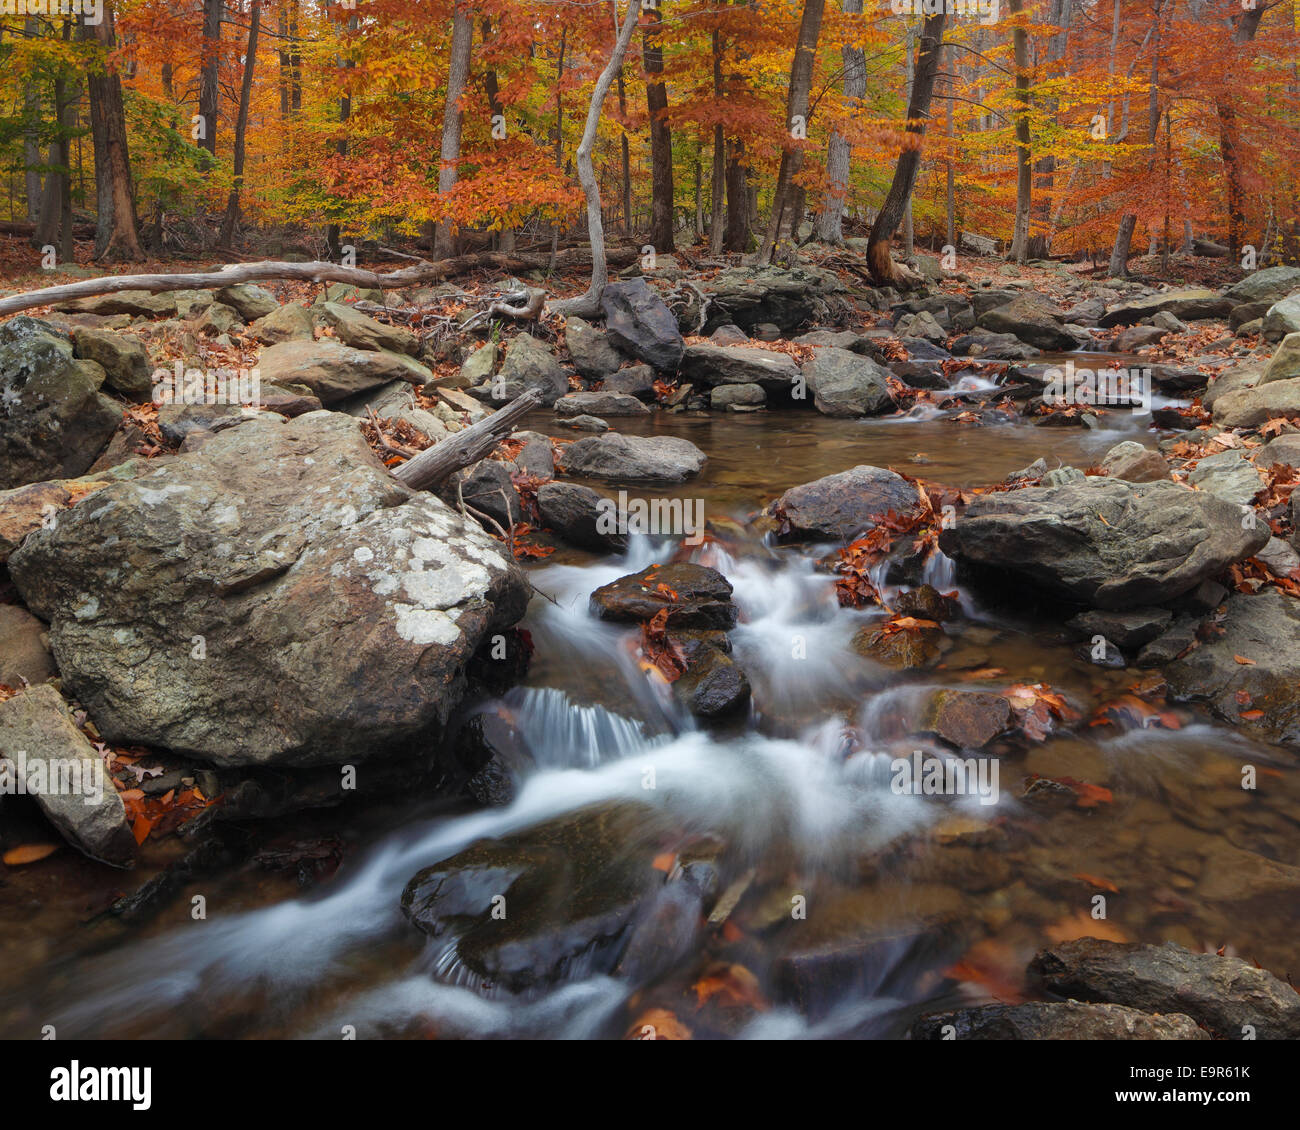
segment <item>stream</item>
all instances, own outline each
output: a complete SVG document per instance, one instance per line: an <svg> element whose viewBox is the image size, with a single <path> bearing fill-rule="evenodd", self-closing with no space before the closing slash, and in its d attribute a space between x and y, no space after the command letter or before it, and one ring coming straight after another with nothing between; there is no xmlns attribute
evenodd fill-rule
<svg viewBox="0 0 1300 1130"><path fill-rule="evenodd" d="M0 891L0 1037L30 1036L48 1024L62 1037L258 1037L619 1038L650 1008L664 1008L701 1036L731 1038L897 1038L918 1014L958 1004L1017 999L1026 961L1051 940L1092 935L1238 953L1284 975L1293 960L1296 905L1251 888L1237 863L1244 852L1295 860L1300 839L1300 776L1292 759L1190 709L1174 708L1178 729L1087 725L1100 705L1131 690L1135 671L1101 669L1077 658L1049 607L989 607L965 588L943 664L926 672L885 669L853 651L852 635L881 612L839 608L830 575L815 566L830 547L775 548L746 533L740 523L787 488L864 462L958 487L993 482L1036 460L1087 467L1123 438L1155 443L1143 419L1111 412L1100 429L962 425L926 416L844 421L801 410L746 414L662 414L613 423L623 432L685 436L709 455L703 475L677 488L630 490L628 495L696 497L727 532L688 553L730 580L740 615L731 644L754 689L748 715L724 725L700 724L637 659L633 626L596 621L587 606L594 588L679 553L674 539L635 536L622 558L564 549L527 567L538 591L524 622L536 649L525 683L472 709L506 711L537 764L508 807L480 810L412 797L296 817L305 831L345 830L348 849L339 870L304 893L283 877L240 870L195 883L158 919L138 929L86 919L90 868L68 860L53 889ZM749 875L725 929L694 924L672 936L674 958L636 971L574 961L560 978L519 993L482 982L445 938L425 938L401 914L402 890L417 872L481 840L496 840L593 805L624 803L720 849L723 890ZM979 797L897 795L889 762L918 748L917 716L936 687L996 690L1039 682L1066 696L1085 721L1002 758L996 804ZM1047 811L1024 803L1022 780L1032 774L1091 782L1111 791L1109 803ZM1222 789L1248 762L1276 776L1269 790ZM944 593L957 589L951 562L936 552L924 578ZM525 425L560 438L574 438L546 412ZM726 970L727 992L697 988L714 967ZM208 917L191 920L190 899L203 894ZM1105 921L1090 917L1098 892L1108 899Z"/></svg>

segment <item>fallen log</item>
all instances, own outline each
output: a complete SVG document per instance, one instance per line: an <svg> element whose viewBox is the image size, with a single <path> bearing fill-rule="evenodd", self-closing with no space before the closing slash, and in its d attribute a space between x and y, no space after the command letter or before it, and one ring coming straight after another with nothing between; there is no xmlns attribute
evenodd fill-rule
<svg viewBox="0 0 1300 1130"><path fill-rule="evenodd" d="M543 398L540 389L528 389L490 416L442 441L392 470L394 477L413 489L430 489L437 486L454 472L484 458L496 447L500 440L512 432L517 421L534 408L541 405Z"/></svg>
<svg viewBox="0 0 1300 1130"><path fill-rule="evenodd" d="M485 252L432 262L422 261L413 266L383 273L321 261L305 263L266 261L228 265L216 271L193 273L123 275L81 280L0 299L0 318L37 307L79 299L134 290L158 293L182 290L218 289L241 283L281 280L346 283L364 288L391 289L436 282L468 271L489 267L505 271L547 269L550 255L525 255L497 252ZM590 266L590 250L574 249L557 254L556 267ZM607 257L612 265L628 265L637 258L636 248L611 248Z"/></svg>

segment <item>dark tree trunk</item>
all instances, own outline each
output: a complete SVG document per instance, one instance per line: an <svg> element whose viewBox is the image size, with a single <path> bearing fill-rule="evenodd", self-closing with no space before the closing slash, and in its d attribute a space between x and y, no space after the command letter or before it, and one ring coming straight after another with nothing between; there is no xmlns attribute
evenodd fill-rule
<svg viewBox="0 0 1300 1130"><path fill-rule="evenodd" d="M251 0L251 13L240 99L240 105L235 129L233 170L234 179L222 225L219 246L226 248L233 248L234 232L240 211L240 196L244 175L246 138L260 25L261 0Z"/></svg>
<svg viewBox="0 0 1300 1130"><path fill-rule="evenodd" d="M215 156L216 144L219 91L219 60L222 18L224 13L224 0L204 0L203 9L204 20L203 27L198 112L203 121L203 135L198 141L199 146Z"/></svg>
<svg viewBox="0 0 1300 1130"><path fill-rule="evenodd" d="M890 251L890 243L901 222L913 189L921 157L921 138L924 134L941 52L947 12L941 9L937 14L926 17L922 28L916 70L908 105L906 132L915 136L905 139L889 190L871 229L868 246L868 266L873 279L879 285L893 285L898 280Z"/></svg>
<svg viewBox="0 0 1300 1130"><path fill-rule="evenodd" d="M668 97L666 84L661 80L648 82L646 86L651 148L652 174L652 202L650 242L658 253L671 253L674 249L674 197L671 131L667 119ZM663 72L663 55L661 43L662 16L656 7L647 11L651 24L644 35L644 62L647 75L661 76Z"/></svg>

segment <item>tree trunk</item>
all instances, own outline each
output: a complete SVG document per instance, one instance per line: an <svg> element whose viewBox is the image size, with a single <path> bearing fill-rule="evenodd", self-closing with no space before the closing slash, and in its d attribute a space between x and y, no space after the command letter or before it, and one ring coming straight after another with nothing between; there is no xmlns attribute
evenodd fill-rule
<svg viewBox="0 0 1300 1130"><path fill-rule="evenodd" d="M889 190L872 226L868 246L868 267L876 285L897 285L899 280L890 252L890 243L902 219L907 201L911 196L920 162L921 145L942 49L942 40L947 12L941 7L938 13L926 17L922 28L914 82L907 110L906 135Z"/></svg>
<svg viewBox="0 0 1300 1130"><path fill-rule="evenodd" d="M843 237L842 223L849 189L852 159L852 146L837 127L832 133L829 141L826 164L827 190L816 223L816 237L823 242L841 244ZM865 56L861 47L846 42L841 49L843 68L842 88L846 101L852 109L865 94L866 86ZM848 16L862 13L862 0L842 0L842 10Z"/></svg>
<svg viewBox="0 0 1300 1130"><path fill-rule="evenodd" d="M577 173L586 197L588 229L593 261L592 278L587 292L576 298L552 304L553 311L566 315L595 316L600 308L600 299L608 280L608 269L599 186L592 163L592 152L596 139L604 101L625 56L639 17L641 0L632 0L609 60L596 82L576 158Z"/></svg>
<svg viewBox="0 0 1300 1130"><path fill-rule="evenodd" d="M203 135L197 142L199 146L215 156L216 146L219 88L219 58L222 20L224 12L224 0L203 0L203 24L198 113L203 120Z"/></svg>
<svg viewBox="0 0 1300 1130"><path fill-rule="evenodd" d="M40 118L40 93L36 82L25 84L23 113L24 117L23 142L24 176L26 215L29 221L35 223L39 217L42 186L40 174L37 167L41 164L38 140L38 129ZM36 17L30 16L25 19L24 31L29 38L35 38L39 32L39 25Z"/></svg>
<svg viewBox="0 0 1300 1130"><path fill-rule="evenodd" d="M1016 98L1018 106L1015 123L1017 147L1017 196L1012 240L1007 258L1023 265L1027 255L1032 189L1031 143L1029 121L1029 91L1030 83L1027 34L1023 24L1017 24L1013 30L1013 46ZM1023 0L1009 0L1012 16L1020 16L1024 11Z"/></svg>
<svg viewBox="0 0 1300 1130"><path fill-rule="evenodd" d="M114 15L111 3L104 3L100 24L82 26L85 37L97 41L104 53L104 71L93 70L87 75L97 191L97 226L94 258L102 262L140 261L145 258L137 233L138 221L134 199L120 78L108 57L116 46Z"/></svg>
<svg viewBox="0 0 1300 1130"><path fill-rule="evenodd" d="M1049 151L1039 158L1035 166L1036 186L1038 190L1032 203L1028 258L1046 259L1050 254L1053 231L1053 196L1056 165L1056 156ZM1059 30L1048 42L1047 61L1048 67L1053 69L1066 57L1073 0L1052 0L1051 22ZM1052 98L1047 101L1047 112L1054 120L1058 114L1059 100ZM1034 231L1036 215L1038 231Z"/></svg>
<svg viewBox="0 0 1300 1130"><path fill-rule="evenodd" d="M812 77L825 0L805 0L791 68L786 120L787 131L792 132L796 123L802 124L806 136ZM769 263L780 235L784 215L791 204L791 182L802 166L803 150L801 145L792 145L788 139L784 144L768 226L757 256L758 263Z"/></svg>
<svg viewBox="0 0 1300 1130"><path fill-rule="evenodd" d="M469 71L472 43L473 23L467 0L456 0L453 21L447 88L443 117L438 180L438 189L440 197L450 192L457 182L462 130L462 113L460 102L464 92ZM446 258L454 253L454 239L452 223L444 219L437 224L434 242L434 254L436 258Z"/></svg>
<svg viewBox="0 0 1300 1130"><path fill-rule="evenodd" d="M646 86L651 148L652 178L652 199L650 243L658 253L665 254L674 251L674 205L673 162L671 146L671 130L667 120L668 100L667 87L661 78L657 81L648 81ZM663 53L661 43L662 17L657 7L647 10L651 25L645 32L643 43L645 69L648 75L662 76L663 72Z"/></svg>
<svg viewBox="0 0 1300 1130"><path fill-rule="evenodd" d="M1160 17L1163 0L1156 0L1152 29L1152 49L1149 94L1149 111L1148 144L1153 152L1148 168L1154 167L1154 145L1158 136L1160 116L1159 95ZM1127 273L1127 261L1130 255L1131 240L1136 226L1137 216L1130 213L1123 216L1119 225L1108 268L1108 276L1113 277L1125 277Z"/></svg>
<svg viewBox="0 0 1300 1130"><path fill-rule="evenodd" d="M329 255L333 258L342 258L341 229L339 223L328 223L326 229L326 244ZM339 101L339 119L341 126L350 120L352 103L350 92L345 89ZM342 132L336 144L336 151L340 157L346 157L349 146L347 134ZM348 31L353 32L358 28L358 15L354 12L348 19ZM348 59L343 65L345 70L352 70L355 66L354 60Z"/></svg>
<svg viewBox="0 0 1300 1130"><path fill-rule="evenodd" d="M244 174L247 129L260 24L261 0L251 0L250 26L247 41L245 63L241 86L240 105L235 129L233 170L234 178L225 213L218 245L224 248L232 248L235 228L240 212L240 197Z"/></svg>

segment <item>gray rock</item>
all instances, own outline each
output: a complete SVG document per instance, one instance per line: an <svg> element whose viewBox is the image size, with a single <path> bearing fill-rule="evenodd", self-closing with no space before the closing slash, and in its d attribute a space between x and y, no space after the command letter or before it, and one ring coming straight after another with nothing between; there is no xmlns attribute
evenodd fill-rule
<svg viewBox="0 0 1300 1130"><path fill-rule="evenodd" d="M1075 347L1074 337L1062 328L1063 314L1045 299L1034 293L1023 293L1009 303L994 307L978 317L976 327L998 334L1009 334L1021 341L1040 349L1049 350L1069 350Z"/></svg>
<svg viewBox="0 0 1300 1130"><path fill-rule="evenodd" d="M214 338L225 337L242 329L242 322L238 313L234 308L218 302L213 302L203 308L197 316L196 328L198 333ZM230 345L229 340L217 344Z"/></svg>
<svg viewBox="0 0 1300 1130"><path fill-rule="evenodd" d="M1289 334L1300 332L1300 292L1275 303L1264 315L1262 325L1262 334L1266 341L1280 341Z"/></svg>
<svg viewBox="0 0 1300 1130"><path fill-rule="evenodd" d="M566 448L563 455L564 469L568 474L618 482L676 483L687 480L700 472L708 459L697 446L682 438L667 436L639 437L608 433L577 440Z"/></svg>
<svg viewBox="0 0 1300 1130"><path fill-rule="evenodd" d="M1263 528L1242 529L1240 508L1207 494L1171 482L1129 483L1107 477L1089 479L1056 488L1037 487L978 497L952 527L940 533L940 548L961 562L1020 576L1078 601L1110 610L1158 604L1187 592L1202 580L1253 554L1268 541Z"/></svg>
<svg viewBox="0 0 1300 1130"><path fill-rule="evenodd" d="M1072 1000L1060 1003L1028 1002L1016 1005L991 1004L926 1015L915 1022L908 1033L911 1040L941 1040L952 1038L959 1040L1207 1040L1211 1037L1191 1018L1174 1011L1166 1015L1153 1015L1136 1009L1114 1004L1091 1004Z"/></svg>
<svg viewBox="0 0 1300 1130"><path fill-rule="evenodd" d="M1161 311L1166 311L1183 321L1207 319L1227 319L1235 302L1210 290L1193 288L1159 293L1128 300L1109 307L1099 322L1101 328L1132 325L1148 320Z"/></svg>
<svg viewBox="0 0 1300 1130"><path fill-rule="evenodd" d="M523 520L523 513L518 494L513 484L506 464L498 460L484 459L467 468L453 473L438 491L439 495L449 506L457 507L462 499L470 507L486 515L505 529Z"/></svg>
<svg viewBox="0 0 1300 1130"><path fill-rule="evenodd" d="M766 402L766 393L762 386L755 384L738 384L734 385L723 385L713 388L710 395L710 407L715 410L726 410L730 408L743 408L762 407Z"/></svg>
<svg viewBox="0 0 1300 1130"><path fill-rule="evenodd" d="M580 415L562 421L563 425L576 430L602 433L610 430L610 425L604 420L598 417L587 415Z"/></svg>
<svg viewBox="0 0 1300 1130"><path fill-rule="evenodd" d="M503 403L514 399L527 389L538 389L543 395L542 403L549 406L568 392L568 379L561 365L549 348L528 333L522 333L513 338L506 349L505 358L500 371L490 384L493 403Z"/></svg>
<svg viewBox="0 0 1300 1130"><path fill-rule="evenodd" d="M379 466L351 417L322 410L287 422L265 414L211 438L200 450L131 481L113 483L27 538L9 560L11 576L29 609L49 622L52 648L67 688L85 705L108 741L154 745L224 765L335 764L380 755L397 757L434 741L463 691L463 667L482 641L522 616L529 594L526 582L496 541L431 495L406 489Z"/></svg>
<svg viewBox="0 0 1300 1130"><path fill-rule="evenodd" d="M580 317L569 317L565 324L565 342L574 367L580 375L589 380L601 380L617 370L623 362L623 358L604 333Z"/></svg>
<svg viewBox="0 0 1300 1130"><path fill-rule="evenodd" d="M360 350L325 340L317 341L291 341L271 346L263 351L258 364L261 380L267 384L304 384L327 406L352 396L399 380L421 385L432 379L432 373L410 357L388 351Z"/></svg>
<svg viewBox="0 0 1300 1130"><path fill-rule="evenodd" d="M104 380L104 370L93 361L75 359L71 340L34 318L19 316L0 326L0 464L0 490L51 479L75 477L88 469L115 432L121 417L121 406L98 391Z"/></svg>
<svg viewBox="0 0 1300 1130"><path fill-rule="evenodd" d="M1226 290L1224 295L1238 303L1275 302L1300 289L1300 268L1287 266L1275 266L1252 272Z"/></svg>
<svg viewBox="0 0 1300 1130"><path fill-rule="evenodd" d="M636 396L644 401L652 401L656 397L654 386L656 378L654 370L647 364L637 364L627 366L606 376L602 383L602 391L624 393Z"/></svg>
<svg viewBox="0 0 1300 1130"><path fill-rule="evenodd" d="M235 309L242 321L251 322L271 315L280 307L276 297L263 287L252 284L237 284L217 291L214 296L215 300Z"/></svg>
<svg viewBox="0 0 1300 1130"><path fill-rule="evenodd" d="M1295 694L1300 675L1300 602L1276 589L1266 588L1255 594L1236 594L1227 599L1224 616L1217 624L1224 631L1165 669L1171 693L1181 700L1204 702L1217 717L1265 739L1300 746L1300 697ZM1245 710L1237 694L1243 692L1252 710L1263 710L1263 717L1242 718ZM1245 665L1235 661L1237 655L1255 662ZM1267 544L1267 528L1260 524Z"/></svg>
<svg viewBox="0 0 1300 1130"><path fill-rule="evenodd" d="M1162 454L1135 441L1124 441L1109 449L1102 461L1102 465L1112 478L1133 482L1143 482L1156 481L1169 478L1170 466Z"/></svg>
<svg viewBox="0 0 1300 1130"><path fill-rule="evenodd" d="M721 346L737 344L745 344L751 340L748 334L737 326L730 324L724 324L716 328L709 336L713 343Z"/></svg>
<svg viewBox="0 0 1300 1130"><path fill-rule="evenodd" d="M555 414L562 416L594 415L619 417L648 415L650 411L643 402L631 394L606 391L569 393L557 400L554 405Z"/></svg>
<svg viewBox="0 0 1300 1130"><path fill-rule="evenodd" d="M947 339L948 333L931 312L923 311L906 315L895 325L895 331L900 338L919 338L937 344L943 344Z"/></svg>
<svg viewBox="0 0 1300 1130"><path fill-rule="evenodd" d="M1300 431L1278 436L1254 452L1254 460L1257 467L1267 468L1276 463L1300 468Z"/></svg>
<svg viewBox="0 0 1300 1130"><path fill-rule="evenodd" d="M803 374L818 410L826 415L846 417L877 415L891 410L896 406L888 386L889 371L868 358L842 349L824 347L815 350L814 357L803 366Z"/></svg>
<svg viewBox="0 0 1300 1130"><path fill-rule="evenodd" d="M1074 483L1078 483L1086 480L1086 475L1084 471L1078 468L1068 465L1048 470L1042 477L1041 486L1050 488L1059 487Z"/></svg>
<svg viewBox="0 0 1300 1130"><path fill-rule="evenodd" d="M1140 349L1157 343L1169 335L1169 331L1155 325L1136 325L1124 330L1114 339L1113 346L1114 351L1122 353L1136 352Z"/></svg>
<svg viewBox="0 0 1300 1130"><path fill-rule="evenodd" d="M1280 380L1292 379L1300 376L1300 333L1289 333L1278 345L1273 356L1266 367L1259 383L1265 384Z"/></svg>
<svg viewBox="0 0 1300 1130"><path fill-rule="evenodd" d="M771 390L790 390L799 377L799 365L787 354L758 348L698 344L686 347L681 366L681 378L701 388L711 388L724 385L758 385Z"/></svg>
<svg viewBox="0 0 1300 1130"><path fill-rule="evenodd" d="M953 342L951 347L954 355L986 358L992 360L1026 360L1040 355L1042 351L1035 346L1022 341L1011 333L995 333L978 327ZM1070 336L1062 330L1063 336Z"/></svg>
<svg viewBox="0 0 1300 1130"><path fill-rule="evenodd" d="M495 343L490 342L481 346L470 354L461 366L459 374L462 387L472 387L489 381L494 374L500 350Z"/></svg>
<svg viewBox="0 0 1300 1130"><path fill-rule="evenodd" d="M274 345L291 341L311 341L314 336L314 325L310 311L298 303L291 302L277 308L273 311L251 323L249 333L255 340L264 345Z"/></svg>
<svg viewBox="0 0 1300 1130"><path fill-rule="evenodd" d="M1162 945L1119 943L1086 938L1063 943L1037 953L1028 969L1049 991L1081 1000L1122 1004L1152 1013L1184 1013L1222 1038L1241 1039L1249 1027L1259 1039L1300 1039L1300 994L1275 976L1241 959L1192 952L1169 941Z"/></svg>
<svg viewBox="0 0 1300 1130"><path fill-rule="evenodd" d="M1152 325L1173 334L1180 334L1188 332L1189 327L1168 310L1159 310L1152 318Z"/></svg>
<svg viewBox="0 0 1300 1130"><path fill-rule="evenodd" d="M1197 645L1198 621L1188 618L1176 619L1165 631L1141 649L1136 662L1138 667L1145 668L1165 667ZM1199 594L1208 582L1203 583L1193 592ZM1200 606L1202 602L1197 599L1193 602Z"/></svg>
<svg viewBox="0 0 1300 1130"><path fill-rule="evenodd" d="M721 573L709 567L689 562L673 562L662 566L653 566L617 579L594 590L590 599L591 612L600 619L615 622L647 622L667 609L666 625L670 628L694 628L727 631L736 624L739 612L732 599L732 586ZM660 584L666 585L675 595L668 595L656 587Z"/></svg>
<svg viewBox="0 0 1300 1130"><path fill-rule="evenodd" d="M1066 622L1067 627L1081 637L1090 638L1099 634L1112 644L1124 649L1140 647L1157 638L1170 626L1174 614L1167 609L1153 608L1140 608L1124 612L1093 610L1077 615Z"/></svg>
<svg viewBox="0 0 1300 1130"><path fill-rule="evenodd" d="M28 688L0 704L0 748L11 761L14 775L22 778L47 818L71 844L93 859L121 868L132 865L137 845L126 820L124 804L105 771L104 762L72 720L66 704L53 686L47 684Z"/></svg>
<svg viewBox="0 0 1300 1130"><path fill-rule="evenodd" d="M872 529L890 513L900 517L912 513L921 499L915 485L893 471L867 465L858 466L787 490L770 508L779 525L778 535L782 541L816 540L848 542Z"/></svg>
<svg viewBox="0 0 1300 1130"><path fill-rule="evenodd" d="M759 325L775 325L779 336L788 336L810 322L824 321L829 311L832 297L844 287L834 272L806 266L789 269L778 267L734 267L721 272L701 287L709 301L709 319L702 332L710 333L720 325L732 323L749 332L754 332Z"/></svg>
<svg viewBox="0 0 1300 1130"><path fill-rule="evenodd" d="M1249 504L1264 485L1261 475L1241 451L1229 449L1200 459L1197 466L1189 473L1188 482L1200 490L1241 506Z"/></svg>
<svg viewBox="0 0 1300 1130"><path fill-rule="evenodd" d="M1256 428L1271 419L1282 417L1291 418L1300 417L1300 378L1289 378L1225 393L1214 400L1212 409L1213 421L1225 428Z"/></svg>
<svg viewBox="0 0 1300 1130"><path fill-rule="evenodd" d="M610 341L629 356L649 364L657 370L674 373L682 361L685 345L674 316L657 292L641 278L607 285L601 296L601 307L606 317L606 332Z"/></svg>
<svg viewBox="0 0 1300 1130"><path fill-rule="evenodd" d="M1278 537L1272 537L1264 548L1256 553L1256 558L1265 565L1275 574L1282 577L1291 577L1300 567L1300 557L1292 546Z"/></svg>
<svg viewBox="0 0 1300 1130"><path fill-rule="evenodd" d="M74 357L96 362L105 371L105 383L132 403L142 403L150 400L153 387L151 376L152 370L147 351L139 341L114 332L78 327L72 334Z"/></svg>
<svg viewBox="0 0 1300 1130"><path fill-rule="evenodd" d="M537 492L538 509L544 525L569 544L598 552L618 552L626 547L626 536L616 531L612 504L591 488L575 483L548 482L542 485Z"/></svg>
<svg viewBox="0 0 1300 1130"><path fill-rule="evenodd" d="M333 327L337 341L345 345L364 350L388 350L398 354L415 355L419 347L419 340L415 334L404 327L385 324L349 306L332 302L326 302L314 306L315 319L322 324Z"/></svg>

